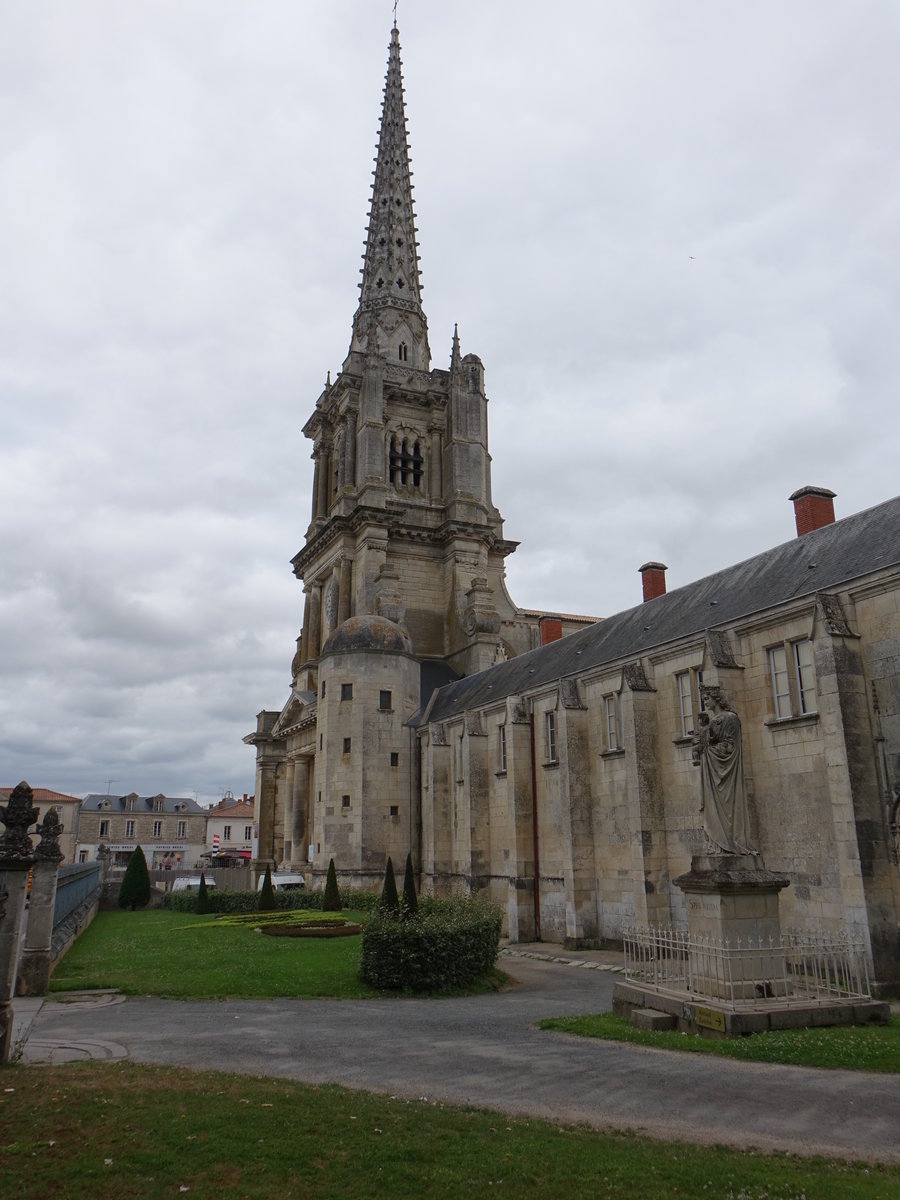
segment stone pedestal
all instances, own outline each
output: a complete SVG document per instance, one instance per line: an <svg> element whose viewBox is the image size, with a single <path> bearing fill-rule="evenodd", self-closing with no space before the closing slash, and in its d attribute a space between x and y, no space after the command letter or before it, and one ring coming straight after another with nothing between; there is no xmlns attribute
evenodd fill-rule
<svg viewBox="0 0 900 1200"><path fill-rule="evenodd" d="M788 877L766 870L761 856L754 854L693 856L690 871L673 881L685 894L690 947L689 962L691 990L713 999L742 1000L773 998L786 993L786 976L779 913L779 892L790 884Z"/></svg>
<svg viewBox="0 0 900 1200"><path fill-rule="evenodd" d="M33 996L46 996L49 990L52 934L58 875L58 865L57 861L36 859L33 869L32 882L25 942L19 965L16 991L18 995Z"/></svg>

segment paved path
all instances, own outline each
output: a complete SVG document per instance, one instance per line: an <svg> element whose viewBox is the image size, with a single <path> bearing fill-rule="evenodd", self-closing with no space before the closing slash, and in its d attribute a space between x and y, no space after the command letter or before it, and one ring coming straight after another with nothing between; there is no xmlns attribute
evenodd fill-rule
<svg viewBox="0 0 900 1200"><path fill-rule="evenodd" d="M399 1095L466 1104L692 1141L900 1163L900 1077L806 1070L646 1049L539 1031L533 1024L540 1017L608 1010L616 974L604 968L603 956L572 958L576 966L507 954L502 965L519 983L503 994L445 1000L335 1001L300 1000L181 1002L107 994L71 1002L46 1001L35 1019L23 1055L25 1062L101 1058L227 1070L280 1078L336 1083Z"/></svg>

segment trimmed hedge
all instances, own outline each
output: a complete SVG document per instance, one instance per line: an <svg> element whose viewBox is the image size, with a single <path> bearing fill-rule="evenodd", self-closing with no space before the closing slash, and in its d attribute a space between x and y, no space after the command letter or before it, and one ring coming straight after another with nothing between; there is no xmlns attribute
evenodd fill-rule
<svg viewBox="0 0 900 1200"><path fill-rule="evenodd" d="M208 893L208 913L235 913L258 912L258 891L231 891L209 888ZM298 889L274 892L276 910L289 910L293 909L321 911L323 891ZM343 907L358 912L369 912L377 909L380 894L341 888L340 893ZM196 893L190 891L168 892L163 899L163 906L172 911L190 913L196 912Z"/></svg>
<svg viewBox="0 0 900 1200"><path fill-rule="evenodd" d="M466 987L487 973L493 966L498 952L502 918L500 908L473 898L461 898L448 901L433 901L421 907L419 913L402 920L387 912L378 912L369 919L363 930L360 972L362 979L371 986L381 989L423 993L441 992Z"/></svg>

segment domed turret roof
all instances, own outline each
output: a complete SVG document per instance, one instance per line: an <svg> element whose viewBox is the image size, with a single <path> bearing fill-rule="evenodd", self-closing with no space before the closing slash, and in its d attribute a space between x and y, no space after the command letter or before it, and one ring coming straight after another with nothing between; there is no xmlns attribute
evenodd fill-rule
<svg viewBox="0 0 900 1200"><path fill-rule="evenodd" d="M413 646L410 638L398 625L382 616L376 615L362 615L349 618L334 630L327 639L322 649L322 656L353 651L374 651L379 652L413 654Z"/></svg>

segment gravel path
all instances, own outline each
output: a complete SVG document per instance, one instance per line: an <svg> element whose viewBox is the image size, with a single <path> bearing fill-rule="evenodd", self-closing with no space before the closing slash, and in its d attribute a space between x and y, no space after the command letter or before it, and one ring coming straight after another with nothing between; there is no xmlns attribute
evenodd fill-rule
<svg viewBox="0 0 900 1200"><path fill-rule="evenodd" d="M627 1129L658 1138L900 1163L900 1077L743 1063L718 1058L654 1050L539 1031L534 1024L539 1018L609 1010L616 973L506 955L502 964L517 984L503 993L449 1000L321 1001L300 1000L183 1002L104 995L73 1002L46 1001L38 1015L23 1053L25 1062L101 1058L224 1070L312 1082L330 1082L397 1095L478 1106L604 1128Z"/></svg>

